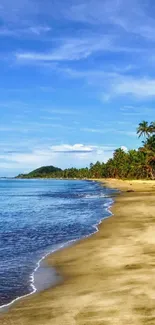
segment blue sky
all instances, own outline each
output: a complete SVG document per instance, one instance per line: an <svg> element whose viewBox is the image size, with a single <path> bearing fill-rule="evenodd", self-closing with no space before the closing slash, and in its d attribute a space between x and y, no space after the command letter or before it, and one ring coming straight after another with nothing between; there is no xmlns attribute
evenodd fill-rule
<svg viewBox="0 0 155 325"><path fill-rule="evenodd" d="M43 165L54 165L64 168L72 166L81 167L96 161L106 161L117 147L137 148L140 144L135 131L138 124L141 120L154 121L155 87L155 4L153 0L89 0L63 0L13 0L1 0L0 9L0 110L1 114L0 123L0 176L11 176L22 172L26 172Z"/></svg>

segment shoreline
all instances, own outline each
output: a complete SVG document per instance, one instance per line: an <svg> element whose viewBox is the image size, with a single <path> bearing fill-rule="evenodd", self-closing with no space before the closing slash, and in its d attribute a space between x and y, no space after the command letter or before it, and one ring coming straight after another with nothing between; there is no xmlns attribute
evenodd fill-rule
<svg viewBox="0 0 155 325"><path fill-rule="evenodd" d="M14 299L10 302L6 304L0 306L0 313L7 312L8 312L10 307L11 307L19 301L23 299L31 296L36 293L38 293L41 291L39 290L38 290L34 283L35 283L35 274L39 269L43 267L42 264L44 261L45 263L46 265L46 258L47 260L48 256L63 248L63 246L57 250L49 251L51 252L47 253L43 256L40 259L36 264L36 266L34 270L30 276L29 275L30 281L30 287L32 288L32 292L30 292L22 296L20 296ZM51 287L57 285L51 282L51 284L49 284L49 288L53 288ZM52 274L52 267L50 267L51 271ZM45 264L45 268L47 268L47 267ZM47 289L46 287L45 290Z"/></svg>
<svg viewBox="0 0 155 325"><path fill-rule="evenodd" d="M85 236L78 239L74 239L67 242L61 245L58 245L58 248L52 249L40 258L38 262L37 261L36 266L33 272L29 275L30 281L30 286L32 289L32 291L24 295L18 297L14 299L10 302L6 304L0 306L0 313L4 313L9 312L10 308L13 308L16 303L24 299L47 289L53 288L54 287L62 282L62 277L61 275L57 276L60 280L51 279L51 281L51 282L40 290L38 288L35 283L36 282L35 280L36 274L42 266L42 263L44 263L44 269L46 270L49 268L51 271L51 278L52 278L52 273L53 273L57 274L57 270L52 267L52 266L48 267L47 263L48 259L48 257L55 253L56 253L80 242L81 241L86 239L94 235L99 231L99 227L102 222L106 219L110 217L111 217L112 214L110 210L111 206L114 204L114 200L112 199L113 195L111 196L109 195L110 202L109 203L105 203L106 208L105 209L108 213L109 215L105 217L101 218L97 224L92 225L92 232ZM96 180L83 180L86 181L94 182L98 183L97 182ZM43 284L41 283L40 282L39 287ZM117 191L116 194L114 191L114 195L117 195Z"/></svg>
<svg viewBox="0 0 155 325"><path fill-rule="evenodd" d="M122 194L117 196L115 203L112 207L112 212L115 216L104 219L99 226L99 231L88 238L82 239L73 245L51 255L47 259L48 264L54 266L63 276L64 280L62 284L34 295L28 298L23 299L7 312L4 318L0 316L0 324L31 324L51 324L51 320L56 324L88 324L99 325L105 323L112 324L119 319L119 324L129 324L129 319L133 319L130 324L142 324L133 320L142 318L142 315L135 316L135 311L128 315L127 311L122 316L120 307L118 310L118 305L124 302L125 297L129 299L128 293L129 287L133 285L132 280L129 285L131 275L126 277L128 288L123 288L124 292L122 302L120 291L122 288L122 283L116 288L116 282L119 282L119 277L124 277L126 272L133 274L132 271L141 273L143 266L138 267L138 263L142 264L142 260L135 261L137 255L135 250L128 255L127 262L123 250L124 244L127 240L125 233L132 237L121 218L125 218L125 222L130 224L135 232L139 232L144 225L135 220L130 220L131 212L135 214L143 214L148 223L148 215L151 211L151 222L149 227L155 227L153 220L153 214L155 210L154 202L155 194L155 182L148 181L138 181L139 185L126 181L115 181L110 180L111 184L105 184L110 181L100 180L106 185L123 190ZM124 203L130 208L129 214L126 218L126 213ZM125 258L125 269L116 269L116 265L122 266ZM134 192L130 193L124 192L129 190L131 185ZM142 307L138 307L144 310L146 315L146 309L141 301ZM68 311L69 304L72 304L72 309ZM80 314L80 318L75 318L76 313ZM149 235L145 234L146 240L151 232L149 229ZM155 270L155 266L151 259L153 269ZM116 316L115 305L119 315ZM119 296L121 301L117 301L117 295ZM145 281L146 271L143 275ZM131 258L133 263L128 263ZM121 253L124 258L120 259ZM139 278L137 274L135 281ZM124 249L128 249L127 244ZM141 284L139 290L143 288ZM151 278L153 282L153 273ZM142 282L141 274L139 276ZM28 313L31 309L31 315ZM133 238L134 244L136 240ZM113 303L109 303L112 299ZM109 287L106 286L109 282ZM107 300L109 302L107 307ZM85 309L81 314L83 308Z"/></svg>

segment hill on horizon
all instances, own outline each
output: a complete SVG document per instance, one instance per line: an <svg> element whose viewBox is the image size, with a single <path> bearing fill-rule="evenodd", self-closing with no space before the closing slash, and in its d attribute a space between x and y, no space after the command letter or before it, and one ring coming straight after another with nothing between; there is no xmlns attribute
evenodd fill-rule
<svg viewBox="0 0 155 325"><path fill-rule="evenodd" d="M52 176L50 177L58 176L62 171L63 170L57 167L51 166L44 166L39 168L38 168L34 170L29 173L25 174L20 174L15 178L33 178L48 177Z"/></svg>

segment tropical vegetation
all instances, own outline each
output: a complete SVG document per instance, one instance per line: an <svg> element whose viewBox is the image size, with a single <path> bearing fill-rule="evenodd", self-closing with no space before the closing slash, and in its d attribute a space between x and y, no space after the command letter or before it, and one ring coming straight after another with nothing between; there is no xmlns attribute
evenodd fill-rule
<svg viewBox="0 0 155 325"><path fill-rule="evenodd" d="M155 122L151 122L150 124L146 121L142 121L139 125L137 129L137 136L143 138L142 144L141 148L125 151L121 148L116 149L113 155L113 158L109 159L106 163L97 161L95 164L90 164L90 167L82 168L81 169L73 168L63 170L52 166L42 167L27 174L23 174L18 176L18 178L77 178L83 179L84 178L111 178L134 179L155 179Z"/></svg>

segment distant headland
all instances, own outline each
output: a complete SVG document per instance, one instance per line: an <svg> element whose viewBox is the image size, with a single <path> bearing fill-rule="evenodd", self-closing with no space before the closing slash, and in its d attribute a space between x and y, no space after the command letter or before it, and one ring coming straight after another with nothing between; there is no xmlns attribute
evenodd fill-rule
<svg viewBox="0 0 155 325"><path fill-rule="evenodd" d="M97 161L95 164L90 164L89 169L88 167L79 169L75 168L71 168L63 170L57 167L51 166L45 166L32 171L27 174L21 174L16 177L21 179L42 178L55 178L72 179L76 178L80 179L101 178L110 178L133 179L155 179L155 122L149 123L144 121L139 124L137 129L137 133L139 137L143 137L142 146L136 150L129 150L127 151L121 148L116 149L113 155L113 158L109 159L106 163Z"/></svg>

